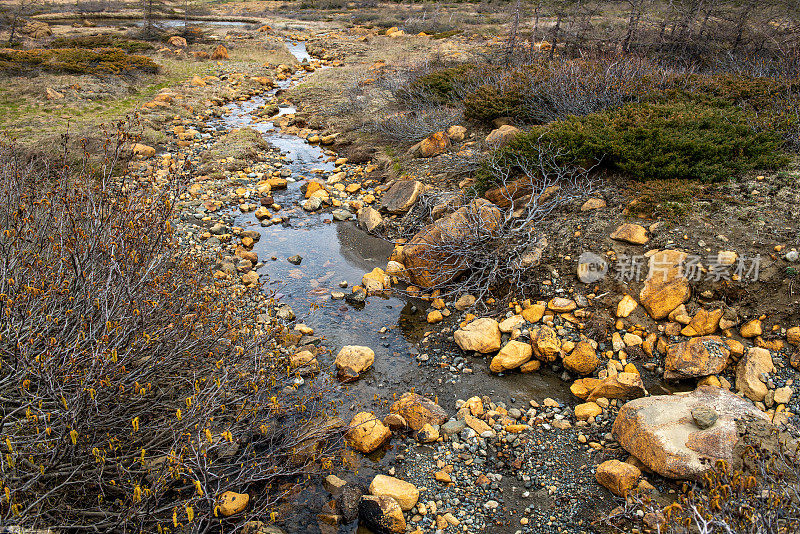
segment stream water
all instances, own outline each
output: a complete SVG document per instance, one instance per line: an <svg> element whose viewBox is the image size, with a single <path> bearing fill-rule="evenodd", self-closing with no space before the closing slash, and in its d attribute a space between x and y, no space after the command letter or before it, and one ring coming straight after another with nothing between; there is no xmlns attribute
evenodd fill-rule
<svg viewBox="0 0 800 534"><path fill-rule="evenodd" d="M234 225L260 231L261 237L254 248L264 265L258 272L269 281L269 289L279 301L290 305L300 321L311 326L332 354L320 356L323 369L332 365L333 356L343 345L365 345L375 350L375 362L372 369L347 388L347 400L340 414L346 421L355 411L376 409L374 397L391 398L392 393L399 395L413 387L420 393L438 397L441 405L452 413L455 399L487 394L499 400L542 398L548 396L568 398L567 386L551 373L515 374L499 377L489 374L485 361L474 359L465 363L475 371L461 374L456 368L421 367L417 359L421 349L419 343L425 330L429 328L425 320L426 303L399 296L382 297L372 296L362 305L353 306L342 300L331 300L331 291L350 291L339 286L346 281L348 288L361 283L362 275L376 267L384 267L394 245L362 231L354 221L335 222L329 212L308 213L298 206L303 197L300 187L304 177L312 176L312 169L334 170L323 149L297 136L284 134L270 122L253 121L253 113L266 99L258 96L243 102L230 103L220 125L226 128L251 127L261 132L266 140L286 156L286 165L292 172L287 189L273 193L275 202L282 205L281 215L291 215L286 223L263 227L252 213L235 213ZM302 493L294 516L282 525L289 533L318 532L315 514L331 497L320 487L312 487ZM385 454L363 459L358 476L367 482L395 455L392 446ZM286 42L290 51L300 62L309 59L304 43ZM268 97L296 82L280 81ZM355 525L343 525L339 532L367 531ZM301 265L294 265L287 260L294 255L302 256ZM281 114L294 113L294 108L282 107ZM431 348L436 353L443 349Z"/></svg>

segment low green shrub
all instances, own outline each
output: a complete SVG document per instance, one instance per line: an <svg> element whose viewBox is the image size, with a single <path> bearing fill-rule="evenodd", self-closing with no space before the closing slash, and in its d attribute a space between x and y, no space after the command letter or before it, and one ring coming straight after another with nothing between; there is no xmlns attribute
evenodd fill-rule
<svg viewBox="0 0 800 534"><path fill-rule="evenodd" d="M782 151L783 142L779 132L756 131L747 123L745 113L735 108L723 109L686 103L661 104L639 103L600 113L595 113L582 117L572 117L535 128L518 136L497 155L510 166L520 158L538 159L538 150L559 148L583 165L599 163L601 167L624 173L637 180L651 180L685 179L711 182L729 179L753 169L774 169L788 164L788 157ZM484 171L478 178L477 188L489 188L492 184L490 175Z"/></svg>
<svg viewBox="0 0 800 534"><path fill-rule="evenodd" d="M128 39L119 35L113 34L102 34L98 35L89 35L69 37L60 37L55 39L49 43L48 48L85 48L89 49L104 48L118 48L130 53L138 53L148 51L154 49L154 45L150 42Z"/></svg>
<svg viewBox="0 0 800 534"><path fill-rule="evenodd" d="M419 77L414 80L398 93L398 98L405 99L422 96L426 99L441 104L452 101L457 98L457 86L459 81L475 72L476 66L468 63L455 66L439 69Z"/></svg>
<svg viewBox="0 0 800 534"><path fill-rule="evenodd" d="M92 50L75 48L39 49L17 51L5 49L0 51L0 72L12 74L22 74L38 68L45 71L61 73L105 75L131 74L136 72L157 73L160 67L151 59L145 56L129 54L119 48L108 48Z"/></svg>

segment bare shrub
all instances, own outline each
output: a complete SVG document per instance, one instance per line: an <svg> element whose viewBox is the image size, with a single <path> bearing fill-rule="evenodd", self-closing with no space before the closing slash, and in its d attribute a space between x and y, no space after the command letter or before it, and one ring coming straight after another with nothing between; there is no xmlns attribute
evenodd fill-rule
<svg viewBox="0 0 800 534"><path fill-rule="evenodd" d="M461 109L448 106L438 106L410 111L396 113L385 117L377 117L371 123L367 123L364 128L368 131L378 134L386 138L404 142L414 143L436 132L446 130L449 126L460 123L463 117Z"/></svg>
<svg viewBox="0 0 800 534"><path fill-rule="evenodd" d="M439 289L445 296L469 292L481 300L493 291L506 285L520 289L539 262L548 239L540 224L566 204L591 193L595 186L590 175L591 170L567 163L569 155L556 147L542 145L536 158L519 157L513 165L490 158L488 165L499 187L484 195L495 204L476 198L475 194L451 195L441 198L426 197L404 219L410 226L426 220L433 222L419 231L425 246L419 257L422 267L406 266L413 279L417 275L429 276L433 281L431 289ZM435 273L426 273L431 265L435 265Z"/></svg>
<svg viewBox="0 0 800 534"><path fill-rule="evenodd" d="M121 130L109 139L103 158L71 164L68 153L57 163L25 158L9 144L0 145L0 261L0 437L4 450L0 460L0 524L74 531L180 531L185 532L236 531L253 516L268 522L274 505L327 450L331 430L323 416L320 395L311 388L303 395L289 388L285 363L276 352L273 335L257 328L234 290L211 276L210 261L178 247L172 226L173 202L182 188L180 182L157 184L113 176L121 162L127 135ZM230 490L251 495L246 512L226 517L219 511L221 493Z"/></svg>

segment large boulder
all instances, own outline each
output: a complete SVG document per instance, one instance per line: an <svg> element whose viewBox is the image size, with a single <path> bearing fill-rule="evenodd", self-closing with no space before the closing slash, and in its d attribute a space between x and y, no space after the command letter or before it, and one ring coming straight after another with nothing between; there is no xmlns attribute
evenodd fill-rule
<svg viewBox="0 0 800 534"><path fill-rule="evenodd" d="M497 373L509 370L516 369L531 359L532 355L532 348L529 343L513 340L507 343L492 360L490 364L490 371Z"/></svg>
<svg viewBox="0 0 800 534"><path fill-rule="evenodd" d="M359 518L365 525L378 534L403 534L406 530L406 524L401 507L392 497L385 495L378 496L372 495L363 495L359 504Z"/></svg>
<svg viewBox="0 0 800 534"><path fill-rule="evenodd" d="M488 318L480 318L472 321L454 333L454 339L456 343L462 350L469 351L475 351L484 354L492 353L498 351L501 347L501 332L499 328L499 324L494 319Z"/></svg>
<svg viewBox="0 0 800 534"><path fill-rule="evenodd" d="M419 498L420 491L412 484L394 477L380 474L374 477L369 487L370 494L377 496L386 495L391 497L397 501L403 511L411 510L416 504Z"/></svg>
<svg viewBox="0 0 800 534"><path fill-rule="evenodd" d="M466 257L478 243L497 233L503 219L502 211L488 200L476 199L466 206L426 227L418 233L403 247L403 261L413 284L422 288L431 288L452 281L468 268Z"/></svg>
<svg viewBox="0 0 800 534"><path fill-rule="evenodd" d="M733 451L738 439L736 419L752 418L768 420L766 415L754 407L751 403L724 389L711 386L702 386L687 394L655 396L637 399L626 403L620 411L613 426L613 436L624 448L650 469L666 477L676 479L688 479L700 476L713 466L717 460L733 461ZM711 426L701 430L691 412L700 407L709 407L717 413L717 421Z"/></svg>
<svg viewBox="0 0 800 534"><path fill-rule="evenodd" d="M774 364L770 353L768 349L757 347L751 347L743 356L738 363L736 377L736 388L748 398L754 401L763 401L768 392L767 386L761 379L762 374L770 373L774 371Z"/></svg>
<svg viewBox="0 0 800 534"><path fill-rule="evenodd" d="M697 378L719 373L725 369L730 353L727 345L719 336L705 336L691 339L684 342L668 345L665 361L664 379L672 379Z"/></svg>
<svg viewBox="0 0 800 534"><path fill-rule="evenodd" d="M649 269L648 276L639 295L639 301L654 319L662 319L680 305L686 302L690 296L690 288L689 283L683 272L683 263L688 255L684 252L669 249L654 253L649 259Z"/></svg>
<svg viewBox="0 0 800 534"><path fill-rule="evenodd" d="M425 186L422 182L415 180L398 180L385 192L381 200L381 208L392 214L397 214L404 213L410 209L424 190Z"/></svg>
<svg viewBox="0 0 800 534"><path fill-rule="evenodd" d="M373 414L369 412L359 412L353 418L350 423L350 428L345 435L346 442L353 448L365 454L369 454L385 443L391 436L391 430L387 427Z"/></svg>
<svg viewBox="0 0 800 534"><path fill-rule="evenodd" d="M370 368L374 362L375 355L373 350L368 347L362 346L344 346L337 355L335 359L335 365L337 368L339 378L345 380L354 380L358 378L360 374Z"/></svg>
<svg viewBox="0 0 800 534"><path fill-rule="evenodd" d="M402 395L398 400L391 405L390 412L401 416L412 430L417 431L423 428L426 424L435 425L440 425L447 421L447 415L443 408L431 400L415 393L407 392Z"/></svg>

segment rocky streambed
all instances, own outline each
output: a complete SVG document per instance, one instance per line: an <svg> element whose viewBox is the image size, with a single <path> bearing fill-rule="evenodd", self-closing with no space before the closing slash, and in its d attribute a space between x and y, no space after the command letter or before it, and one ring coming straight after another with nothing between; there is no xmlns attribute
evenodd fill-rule
<svg viewBox="0 0 800 534"><path fill-rule="evenodd" d="M214 276L239 288L262 289L252 303L263 311L260 321L287 328L283 350L294 368L296 388L308 387L309 380L327 380L340 417L354 428L346 435L351 451L329 477L321 476L280 512L279 527L288 532L418 531L485 532L593 532L607 528L600 518L630 491L646 492L661 506L674 500L676 479L707 469L709 458L726 458L736 441L736 419L746 416L786 426L799 405L793 387L798 361L791 355L800 338L796 329L779 327L762 336L761 319L740 316L714 301L690 302L690 285L672 265L662 284L648 283L641 291L598 291L552 272L535 291L544 300L509 299L508 309L489 309L465 295L442 299L421 290L392 293L403 270L387 264L387 258L401 259L394 244L367 232L414 203L421 187L413 181L384 182L373 163L353 164L330 149L337 135L325 132L280 95L314 70L336 65L334 61L308 57L302 42L288 43L299 64L274 66L268 75L229 70L218 76L190 80L191 91L220 85L227 96L206 98L210 110L201 122L183 119L172 128L182 158L201 167L182 204L187 246L222 252ZM601 238L618 254L635 252L663 230L628 224ZM580 217L596 217L607 203L595 201ZM702 386L688 397L656 395ZM235 150L244 139L254 149ZM176 158L160 155L167 168ZM735 387L748 401L727 391Z"/></svg>

